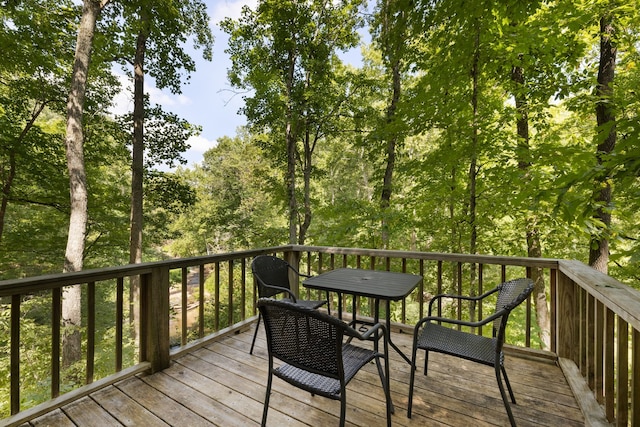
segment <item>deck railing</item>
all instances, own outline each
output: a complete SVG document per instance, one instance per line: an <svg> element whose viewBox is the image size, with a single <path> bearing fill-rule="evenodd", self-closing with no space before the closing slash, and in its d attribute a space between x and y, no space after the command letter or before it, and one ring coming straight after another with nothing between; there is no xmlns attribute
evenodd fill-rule
<svg viewBox="0 0 640 427"><path fill-rule="evenodd" d="M508 340L512 351L526 351L558 360L588 418L604 413L608 421L623 425L640 425L640 293L578 262L547 259L305 246L291 245L199 257L179 259L0 282L0 313L8 313L10 334L6 348L0 348L0 363L10 363L10 388L0 393L9 397L1 424L16 425L127 377L145 371L156 372L169 366L171 359L206 343L214 337L243 328L255 320L255 291L250 269L251 258L260 254L275 254L283 257L307 274L316 274L342 267L408 272L423 276L423 280L407 298L390 304L393 326L407 330L421 317L431 296L443 292L479 294L503 281L518 277L542 276L546 288L550 315L549 347L543 352L533 301L527 301L517 314L520 327L511 329ZM49 374L48 379L36 378L39 387L46 383L50 387L49 400L41 402L31 398L26 374L34 370L22 356L21 335L24 302L35 297L48 300L51 329L41 340L50 343ZM62 328L61 303L64 289L70 286L81 286L83 295L83 358L73 371L75 380L69 382L67 368L61 366ZM467 311L480 318L484 307L452 306L440 308L449 315L460 316ZM364 299L355 301L358 316L370 316L373 303ZM99 328L97 317L111 327L108 334ZM130 292L132 283L139 284L139 294ZM309 298L309 290L299 287L298 293ZM337 295L332 295L332 308L337 307ZM351 307L350 301L343 301L342 307ZM113 341L105 343L102 335Z"/></svg>

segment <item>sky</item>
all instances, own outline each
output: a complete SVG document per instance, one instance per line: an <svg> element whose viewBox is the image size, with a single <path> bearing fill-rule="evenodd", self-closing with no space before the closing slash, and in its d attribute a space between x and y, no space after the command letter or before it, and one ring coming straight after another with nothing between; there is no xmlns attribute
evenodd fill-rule
<svg viewBox="0 0 640 427"><path fill-rule="evenodd" d="M225 136L235 137L237 128L246 124L245 117L236 113L243 105L241 95L234 95L228 82L226 73L231 63L224 51L227 47L228 36L220 29L218 23L226 17L239 18L242 6L247 5L254 8L258 0L205 0L210 18L210 26L214 36L213 61L203 60L201 51L193 51L190 45L184 46L196 63L196 71L192 73L189 82L183 85L181 94L175 95L167 90L160 91L153 84L153 79L145 76L145 90L150 96L151 103L162 105L163 109L172 112L192 124L202 126L201 135L187 140L192 147L182 155L188 161L187 168L200 163L205 152L216 145L218 138ZM132 111L133 101L129 91L119 95L113 112L119 114ZM115 70L124 86L131 85L130 77L125 75L121 70Z"/></svg>

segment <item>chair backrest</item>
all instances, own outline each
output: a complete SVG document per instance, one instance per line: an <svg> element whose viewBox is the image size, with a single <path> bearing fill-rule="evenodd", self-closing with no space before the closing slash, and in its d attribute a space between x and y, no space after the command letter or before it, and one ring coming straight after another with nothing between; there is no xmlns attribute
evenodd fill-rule
<svg viewBox="0 0 640 427"><path fill-rule="evenodd" d="M494 336L498 336L501 342L504 338L504 332L506 327L506 323L511 312L515 308L529 297L533 290L534 283L531 279L525 278L521 278L505 282L498 286L498 294L496 304L496 313L504 310L504 314L494 320Z"/></svg>
<svg viewBox="0 0 640 427"><path fill-rule="evenodd" d="M290 289L289 276L289 271L290 265L285 261L274 256L266 255L261 255L254 258L251 266L252 272L258 283L258 294L259 298L268 298L282 292L271 288L266 287L263 285L271 285L280 287Z"/></svg>
<svg viewBox="0 0 640 427"><path fill-rule="evenodd" d="M258 307L264 320L270 357L274 357L288 364L310 372L338 379L344 377L342 361L342 343L346 325L340 320L319 311L299 306L287 301L267 299L259 299Z"/></svg>

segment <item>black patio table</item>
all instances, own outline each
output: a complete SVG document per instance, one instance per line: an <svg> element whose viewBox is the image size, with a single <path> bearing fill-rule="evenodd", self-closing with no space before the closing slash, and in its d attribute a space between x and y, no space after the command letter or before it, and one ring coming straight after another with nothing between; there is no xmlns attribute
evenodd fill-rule
<svg viewBox="0 0 640 427"><path fill-rule="evenodd" d="M400 300L408 296L423 278L419 275L378 270L371 270L348 268L338 268L304 280L303 285L308 288L338 293L338 312L341 319L342 307L341 294L344 293L353 295L353 318L351 323L356 324L355 296L374 298L374 323L379 322L379 310L380 300L386 301L387 305L386 309L387 341L410 365L410 359L391 341L390 324L390 301Z"/></svg>

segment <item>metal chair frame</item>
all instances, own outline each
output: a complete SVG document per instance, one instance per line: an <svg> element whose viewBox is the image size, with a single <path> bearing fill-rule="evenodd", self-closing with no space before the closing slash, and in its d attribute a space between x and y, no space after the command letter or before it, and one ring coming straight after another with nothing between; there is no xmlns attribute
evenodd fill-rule
<svg viewBox="0 0 640 427"><path fill-rule="evenodd" d="M289 271L294 272L297 277L312 277L309 275L301 273L287 262L277 257L269 255L259 255L254 258L251 265L252 273L256 281L258 293L258 298L271 298L279 294L285 294L285 299L312 309L316 309L326 304L330 314L329 301L329 292L326 293L326 300L308 300L298 299L292 291L290 286L289 277ZM258 318L249 353L252 355L262 315L259 312Z"/></svg>
<svg viewBox="0 0 640 427"><path fill-rule="evenodd" d="M429 303L428 316L423 318L415 325L413 342L407 416L411 418L417 349L425 350L425 362L424 373L426 377L427 373L429 350L458 357L489 366L493 366L503 402L512 426L516 424L506 393L502 379L503 377L512 403L516 405L516 400L505 369L503 347L507 323L509 316L514 309L529 297L533 290L534 283L531 279L523 278L505 282L479 296L466 296L446 294L436 295ZM474 301L481 304L483 300L498 292L495 312L486 318L473 322L447 318L432 315L435 303L447 298L458 300ZM442 323L478 328L493 322L493 333L491 337L478 335L456 328L443 326Z"/></svg>
<svg viewBox="0 0 640 427"><path fill-rule="evenodd" d="M391 426L391 414L393 410L389 385L389 372L388 349L385 326L379 322L362 335L344 322L325 313L282 300L259 299L258 306L264 320L267 337L269 359L268 377L262 422L262 427L266 426L273 375L303 390L341 402L340 417L340 426L344 427L346 414L346 386L362 367L375 360L385 395L386 405L387 427ZM383 339L384 353L345 342L345 337L358 339L362 341ZM284 362L279 367L274 368L274 358ZM381 364L380 360L384 360L384 372Z"/></svg>

